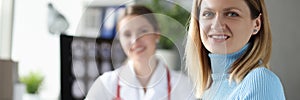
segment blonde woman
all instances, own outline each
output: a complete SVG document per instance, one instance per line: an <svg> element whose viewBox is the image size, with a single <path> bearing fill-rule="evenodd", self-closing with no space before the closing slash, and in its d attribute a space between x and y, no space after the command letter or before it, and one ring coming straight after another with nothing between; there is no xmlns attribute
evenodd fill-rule
<svg viewBox="0 0 300 100"><path fill-rule="evenodd" d="M204 100L285 100L284 90L281 81L273 72L269 70L269 63L271 51L271 31L266 8L264 0L194 0L187 41L185 54L186 56L186 65L189 73L196 86L197 91L196 96Z"/></svg>
<svg viewBox="0 0 300 100"><path fill-rule="evenodd" d="M96 80L91 88L88 93L86 99L89 100L193 100L192 86L190 84L189 79L185 76L168 68L167 64L165 64L163 60L156 57L155 54L156 48L156 44L160 36L159 30L158 23L152 11L147 8L143 6L137 5L126 7L124 16L122 16L118 22L118 35L123 49L128 58L128 62L127 62L119 68L113 71L107 72L105 73Z"/></svg>

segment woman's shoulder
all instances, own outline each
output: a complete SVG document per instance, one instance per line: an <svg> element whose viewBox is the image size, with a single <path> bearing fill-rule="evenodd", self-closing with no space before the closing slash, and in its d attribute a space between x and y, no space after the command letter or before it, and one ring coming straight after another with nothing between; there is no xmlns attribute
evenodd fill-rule
<svg viewBox="0 0 300 100"><path fill-rule="evenodd" d="M95 80L88 93L86 97L86 100L95 100L100 98L104 98L108 99L112 98L115 90L115 85L117 81L117 77L115 73L117 72L115 71L109 71L104 73Z"/></svg>
<svg viewBox="0 0 300 100"><path fill-rule="evenodd" d="M240 90L246 92L242 97L255 98L264 98L267 100L271 99L272 98L277 100L278 99L280 100L285 99L283 86L279 78L275 73L268 69L264 67L259 67L254 69L248 73L240 84L239 83ZM241 95L243 95L242 93Z"/></svg>
<svg viewBox="0 0 300 100"><path fill-rule="evenodd" d="M171 76L172 84L174 84L176 86L188 89L189 87L189 89L192 88L192 82L186 74L180 71L171 71Z"/></svg>
<svg viewBox="0 0 300 100"><path fill-rule="evenodd" d="M110 90L110 88L112 88L115 86L113 85L117 83L118 69L115 70L106 72L105 72L101 75L94 81L93 86L97 86L95 87L99 86L107 88ZM102 88L97 88L100 89Z"/></svg>
<svg viewBox="0 0 300 100"><path fill-rule="evenodd" d="M256 88L263 87L261 88L274 87L281 87L282 85L280 80L278 76L273 72L265 67L260 67L256 68L251 71L246 75L241 84L245 84L249 86L258 87Z"/></svg>
<svg viewBox="0 0 300 100"><path fill-rule="evenodd" d="M97 83L97 81L101 81L103 84L104 85L110 85L115 82L117 81L118 73L119 69L116 69L112 71L105 72L96 79L95 83Z"/></svg>
<svg viewBox="0 0 300 100"><path fill-rule="evenodd" d="M256 68L251 71L245 76L244 81L253 81L253 82L265 84L263 83L267 82L265 83L273 82L271 83L276 82L280 82L280 80L278 76L273 72L265 67L259 67L257 68Z"/></svg>
<svg viewBox="0 0 300 100"><path fill-rule="evenodd" d="M184 80L188 80L188 78L186 74L180 71L170 70L171 78L175 80L181 79Z"/></svg>
<svg viewBox="0 0 300 100"><path fill-rule="evenodd" d="M172 90L174 95L174 98L177 98L179 100L195 100L193 88L193 82L188 78L186 74L180 71L171 71L172 83L172 89L175 89L173 90Z"/></svg>

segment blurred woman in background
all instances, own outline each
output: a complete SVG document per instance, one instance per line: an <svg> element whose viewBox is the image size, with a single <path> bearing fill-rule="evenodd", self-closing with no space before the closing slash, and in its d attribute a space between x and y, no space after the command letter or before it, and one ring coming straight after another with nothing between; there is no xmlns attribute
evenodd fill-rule
<svg viewBox="0 0 300 100"><path fill-rule="evenodd" d="M118 34L120 42L124 51L128 58L127 62L119 68L113 71L105 73L97 79L91 88L87 95L86 100L110 100L114 99L131 100L181 100L194 99L191 86L187 77L168 68L168 66L160 59L155 56L156 47L156 43L159 41L160 35L158 23L152 11L143 6L135 5L126 8L124 16L122 16L118 22Z"/></svg>

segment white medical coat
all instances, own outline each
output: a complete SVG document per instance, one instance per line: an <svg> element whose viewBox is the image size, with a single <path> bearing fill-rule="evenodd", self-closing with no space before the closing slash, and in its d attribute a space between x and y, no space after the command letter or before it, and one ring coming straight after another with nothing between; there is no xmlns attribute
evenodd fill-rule
<svg viewBox="0 0 300 100"><path fill-rule="evenodd" d="M120 89L120 96L122 100L167 100L168 98L167 72L165 64L161 61L158 61L158 63L157 67L152 75L148 84L146 94L144 91L140 83L137 78L132 65L127 63L127 64L113 71L107 72L102 75L103 76L98 77L90 89L85 99L88 100L112 100L116 98L117 92L117 85L119 84L121 88ZM194 100L195 98L193 94L193 86L190 80L183 74L170 70L171 82L171 100ZM118 78L119 76L119 80L118 82Z"/></svg>

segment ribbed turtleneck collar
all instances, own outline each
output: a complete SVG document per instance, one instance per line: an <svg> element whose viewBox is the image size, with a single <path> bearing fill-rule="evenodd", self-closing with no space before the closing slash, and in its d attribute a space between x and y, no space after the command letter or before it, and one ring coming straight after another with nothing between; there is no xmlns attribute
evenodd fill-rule
<svg viewBox="0 0 300 100"><path fill-rule="evenodd" d="M246 52L249 46L249 43L247 43L243 48L236 52L229 54L215 54L209 53L209 55L208 55L210 59L211 63L212 73L215 74L223 74L221 73L227 74L223 72L227 72L231 65Z"/></svg>

